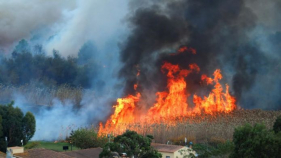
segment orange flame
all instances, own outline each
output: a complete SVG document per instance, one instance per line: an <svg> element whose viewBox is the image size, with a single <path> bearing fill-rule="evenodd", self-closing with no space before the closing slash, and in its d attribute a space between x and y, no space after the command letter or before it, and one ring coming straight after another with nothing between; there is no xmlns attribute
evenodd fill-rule
<svg viewBox="0 0 281 158"><path fill-rule="evenodd" d="M182 53L186 51L192 53L192 54L196 54L196 50L193 48L184 46L178 49L178 53Z"/></svg>
<svg viewBox="0 0 281 158"><path fill-rule="evenodd" d="M207 77L207 75L202 75L200 79L208 85L212 85L214 86L211 92L206 96L201 97L195 94L193 96L193 102L194 106L189 106L188 103L187 98L192 96L186 92L188 88L185 78L191 73L199 73L200 69L198 65L194 64L190 64L188 70L182 69L177 65L174 65L170 63L164 63L161 68L162 72L167 74L167 91L161 92L156 93L157 98L155 104L145 113L140 112L138 107L141 95L140 93L136 93L136 96L130 95L124 98L117 98L117 105L112 107L116 109L107 121L104 126L101 122L100 125L99 134L106 133L120 133L125 130L129 124L139 123L143 123L150 124L159 123L164 120L167 123L173 122L176 118L184 118L205 113L206 114L214 115L217 113L228 113L232 111L236 108L235 102L236 102L235 98L229 94L229 87L226 83L225 88L225 93L223 90L223 86L218 82L223 78L219 69L217 69L213 74L214 78ZM137 88L137 83L134 86L135 91Z"/></svg>
<svg viewBox="0 0 281 158"><path fill-rule="evenodd" d="M124 123L133 123L135 119L134 112L136 106L136 102L138 102L140 97L141 97L140 93L137 93L136 96L130 95L124 98L118 98L117 101L117 105L115 105L112 107L116 109L115 110L113 114L112 114L110 118L106 123L104 128L100 122L100 126L99 133L104 133L115 130L116 128L119 129L125 129L126 125L125 127Z"/></svg>
<svg viewBox="0 0 281 158"><path fill-rule="evenodd" d="M210 93L208 97L204 96L204 99L196 95L194 95L193 101L196 106L195 107L195 111L196 113L200 113L203 111L208 114L212 114L216 112L224 112L228 113L232 111L236 108L235 102L235 98L230 95L229 92L229 87L226 83L226 92L224 93L221 85L219 82L220 79L222 79L222 76L219 69L218 69L213 73L214 79L210 78L209 79L206 75L202 75L201 79L206 81L208 83L206 84L211 84L215 83L214 88Z"/></svg>
<svg viewBox="0 0 281 158"><path fill-rule="evenodd" d="M137 90L138 84L134 84L134 90Z"/></svg>
<svg viewBox="0 0 281 158"><path fill-rule="evenodd" d="M149 109L148 113L148 117L153 118L173 117L182 116L186 116L188 111L187 110L188 106L187 101L186 87L186 83L184 79L187 75L193 71L197 71L196 72L200 71L199 67L195 64L191 64L190 66L190 70L180 70L179 66L177 65L173 65L169 63L165 63L162 67L162 70L166 69L168 71L167 75L168 79L168 83L167 87L169 91L168 93L166 92L158 92L156 95L158 96L157 101L155 105ZM178 72L177 76L175 74Z"/></svg>

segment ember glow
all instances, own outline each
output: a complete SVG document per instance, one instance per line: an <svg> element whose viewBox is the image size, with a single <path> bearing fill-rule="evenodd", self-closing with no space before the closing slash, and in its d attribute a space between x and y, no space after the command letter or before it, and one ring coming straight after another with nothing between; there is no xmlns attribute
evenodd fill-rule
<svg viewBox="0 0 281 158"><path fill-rule="evenodd" d="M141 106L141 93L136 92L136 95L129 95L126 97L117 99L117 105L113 106L115 110L105 124L100 123L99 133L119 133L126 130L131 124L146 124L150 125L163 122L172 125L176 123L176 121L187 119L196 115L207 114L215 116L218 113L228 113L236 109L235 98L229 94L229 85L222 86L219 81L223 78L220 69L215 70L212 78L204 74L201 77L202 84L214 86L209 95L200 97L197 93L192 95L187 93L188 85L185 80L190 73L199 73L200 69L198 65L194 63L189 65L189 69L182 69L177 65L166 62L161 67L162 72L167 75L167 91L157 92L156 95L157 97L154 105L149 108L146 112L139 110ZM186 51L195 54L195 50L183 47L178 50L178 52L182 52ZM193 103L188 104L188 98L193 97ZM137 90L137 84L135 84L133 89ZM137 75L139 75L139 71Z"/></svg>

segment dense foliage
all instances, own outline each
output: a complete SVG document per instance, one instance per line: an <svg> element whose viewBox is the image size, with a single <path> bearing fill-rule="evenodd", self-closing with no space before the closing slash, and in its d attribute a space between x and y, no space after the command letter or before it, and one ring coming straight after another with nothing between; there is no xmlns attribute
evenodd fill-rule
<svg viewBox="0 0 281 158"><path fill-rule="evenodd" d="M118 136L114 139L113 143L107 143L100 155L99 157L102 158L106 158L112 156L112 152L116 152L120 154L125 153L126 153L128 157L141 158L160 158L163 156L150 146L153 137L151 136L144 137L138 134L134 131L127 131L123 134Z"/></svg>
<svg viewBox="0 0 281 158"><path fill-rule="evenodd" d="M17 86L27 84L34 82L42 83L48 86L56 86L60 85L67 84L74 87L78 87L80 86L86 88L90 87L91 85L92 78L96 76L98 67L92 59L94 59L93 52L96 51L94 46L90 43L86 43L80 50L77 57L69 57L65 58L60 55L58 51L54 50L53 52L53 56L47 56L41 47L37 45L33 47L29 46L25 40L21 40L13 52L11 57L2 57L0 64L0 73L5 75L0 75L0 83L6 85L12 85Z"/></svg>
<svg viewBox="0 0 281 158"><path fill-rule="evenodd" d="M280 133L275 134L273 131L269 130L266 129L265 125L261 124L256 124L253 126L249 125L251 124L246 124L246 125L236 128L233 137L233 141L235 146L232 154L231 155L232 158L239 158L243 157L254 158L258 157L265 158L275 158L280 157L281 153L281 137Z"/></svg>
<svg viewBox="0 0 281 158"><path fill-rule="evenodd" d="M94 129L90 128L80 128L76 130L71 132L71 135L69 141L75 145L75 146L80 148L82 149L98 147L102 147L106 144L107 140L107 138L102 136L98 136L97 132Z"/></svg>
<svg viewBox="0 0 281 158"><path fill-rule="evenodd" d="M36 125L35 118L32 113L28 112L24 115L22 111L18 107L14 108L13 106L13 102L9 103L11 104L5 105L0 105L0 115L2 119L0 120L1 124L0 139L0 148L1 152L6 150L6 146L5 137L7 137L8 146L21 146L21 140L23 140L23 144L25 145L33 136L35 132L35 127Z"/></svg>
<svg viewBox="0 0 281 158"><path fill-rule="evenodd" d="M273 131L276 133L281 132L281 116L277 117L277 118L273 126Z"/></svg>
<svg viewBox="0 0 281 158"><path fill-rule="evenodd" d="M2 116L0 116L0 138L2 138L3 134L2 120Z"/></svg>
<svg viewBox="0 0 281 158"><path fill-rule="evenodd" d="M195 144L193 147L193 148L202 158L209 157L223 156L227 157L227 155L233 151L234 147L234 146L233 142L229 141L225 141L227 142L217 144L215 145L209 143L207 144Z"/></svg>

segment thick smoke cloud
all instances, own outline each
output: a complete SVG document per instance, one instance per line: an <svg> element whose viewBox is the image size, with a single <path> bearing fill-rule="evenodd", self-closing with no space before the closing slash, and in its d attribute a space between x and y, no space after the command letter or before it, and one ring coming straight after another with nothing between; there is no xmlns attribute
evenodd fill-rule
<svg viewBox="0 0 281 158"><path fill-rule="evenodd" d="M163 83L165 78L161 73L160 68L164 61L170 62L174 64L179 64L182 68L187 68L190 63L197 63L201 69L201 72L211 75L214 70L218 68L222 70L224 77L223 81L230 84L232 92L236 98L239 106L247 108L281 109L280 98L275 96L280 92L280 84L280 64L278 67L278 59L280 59L280 50L277 45L281 46L279 36L280 22L274 20L280 19L280 11L276 7L281 5L279 2L271 1L266 5L268 9L272 9L265 18L263 14L264 10L258 10L264 5L256 5L254 1L240 0L234 0L226 1L222 0L212 1L204 0L200 1L196 0L179 1L154 1L147 4L138 2L132 4L132 10L134 13L129 20L132 31L125 44L122 45L121 60L124 64L120 71L120 77L126 78L126 84L125 93L132 93L134 83L138 82L140 86L139 90L146 89L155 85L161 85L155 88L163 87ZM183 45L197 49L197 55L180 54L171 56L170 53L176 52L176 48ZM200 88L199 75L195 75L187 80L190 93ZM139 68L141 73L140 77L136 77L136 73ZM266 41L266 46L261 42ZM272 87L270 90L266 87Z"/></svg>

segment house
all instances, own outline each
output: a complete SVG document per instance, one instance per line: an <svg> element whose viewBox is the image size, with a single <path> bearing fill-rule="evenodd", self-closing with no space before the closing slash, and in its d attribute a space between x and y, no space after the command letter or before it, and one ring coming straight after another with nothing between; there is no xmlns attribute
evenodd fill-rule
<svg viewBox="0 0 281 158"><path fill-rule="evenodd" d="M194 150L190 148L185 146L171 145L164 144L152 143L151 146L155 149L162 154L162 158L184 158L182 157L187 156L191 154L192 154L196 156L197 155L195 151Z"/></svg>
<svg viewBox="0 0 281 158"><path fill-rule="evenodd" d="M23 153L24 153L24 148L22 147L17 146L13 147L9 147L6 149L12 152L12 154Z"/></svg>

